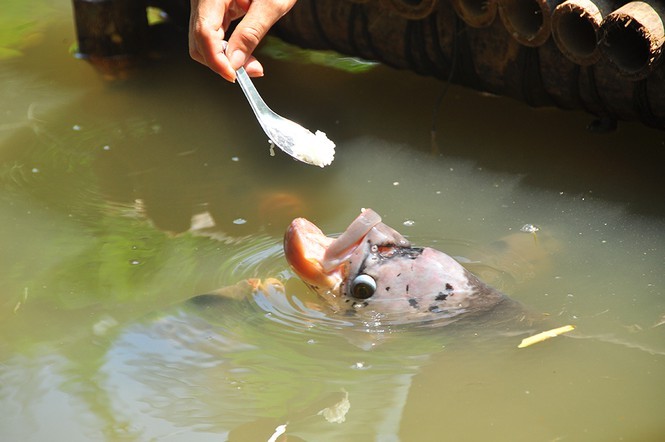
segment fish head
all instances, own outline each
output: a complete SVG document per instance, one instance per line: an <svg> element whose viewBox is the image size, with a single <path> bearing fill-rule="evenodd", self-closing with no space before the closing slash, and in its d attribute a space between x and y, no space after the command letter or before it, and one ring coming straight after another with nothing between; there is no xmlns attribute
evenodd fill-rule
<svg viewBox="0 0 665 442"><path fill-rule="evenodd" d="M327 237L316 225L302 218L295 219L288 228L284 240L285 257L296 274L336 311L352 315L360 315L400 322L417 320L454 319L465 313L485 308L494 303L499 302L503 295L487 286L448 255L433 248L413 246L410 241L394 229L383 223L380 216L371 209L365 209L338 238Z"/></svg>

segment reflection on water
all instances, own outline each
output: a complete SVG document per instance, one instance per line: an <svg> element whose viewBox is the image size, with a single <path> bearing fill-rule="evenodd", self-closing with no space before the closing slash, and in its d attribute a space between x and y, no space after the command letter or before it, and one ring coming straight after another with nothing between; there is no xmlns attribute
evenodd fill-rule
<svg viewBox="0 0 665 442"><path fill-rule="evenodd" d="M665 432L660 404L665 390L665 289L664 180L659 168L665 154L664 134L627 123L616 133L599 136L584 132L588 116L551 110L533 110L516 103L451 87L442 105L437 136L439 153L431 154L429 121L439 82L379 67L359 75L312 65L265 60L268 76L256 82L266 100L306 127L321 127L339 145L336 161L326 169L305 166L280 155L270 157L267 143L240 92L186 58L185 49L154 61L126 82L106 85L88 65L67 55L72 36L68 4L62 3L49 26L50 37L0 66L0 236L0 337L0 439L5 440L268 440L278 426L287 424L287 435L305 440L441 440L442 435L462 440L660 440ZM444 329L395 327L365 330L361 324L331 314L288 270L281 251L282 232L294 216L306 216L331 235L344 229L362 207L372 207L416 245L430 245L457 257L475 272L555 325L576 324L576 333L517 351L521 335L498 334L487 328ZM285 290L268 287L250 296L238 288L246 278L277 278ZM187 301L191 296L224 288L227 296L213 303ZM527 223L540 227L536 235L519 231Z"/></svg>
<svg viewBox="0 0 665 442"><path fill-rule="evenodd" d="M256 440L267 439L277 425L289 423L289 430L308 439L351 437L367 438L374 434L394 434L397 430L395 422L385 421L386 405L402 406L394 400L408 385L403 385L413 374L415 364L427 357L402 347L379 353L366 353L346 344L339 330L346 325L339 321L311 316L309 324L284 321L285 311L278 320L270 320L279 313L274 304L285 306L284 293L274 292L258 296L279 297L265 314L257 314L257 305L269 306L265 299L242 306L216 305L215 325L202 319L201 305L181 307L173 313L132 326L116 339L103 371L117 402L129 404L118 407L137 421L145 413L149 419L167 420L177 426L192 426L197 430L221 434L231 430L231 437L239 431L239 423L256 421L258 416L272 423L272 427L259 425L255 430ZM348 415L343 412L335 419L344 423L329 422L317 413L338 403L340 393L347 394L354 412ZM149 404L148 409L135 409L135 404ZM269 345L265 344L266 336L270 337ZM220 314L229 320L219 320ZM307 318L301 310L300 318Z"/></svg>

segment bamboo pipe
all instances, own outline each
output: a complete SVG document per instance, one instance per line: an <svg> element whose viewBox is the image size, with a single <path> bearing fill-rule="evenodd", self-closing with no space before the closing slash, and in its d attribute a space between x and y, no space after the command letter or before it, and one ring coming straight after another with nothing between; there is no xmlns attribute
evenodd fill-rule
<svg viewBox="0 0 665 442"><path fill-rule="evenodd" d="M639 80L647 77L657 63L663 48L665 40L665 27L663 23L663 17L665 17L665 6L659 1L646 2L642 1L633 1L625 5L608 15L601 24L601 41L600 50L619 71L623 76L632 80Z"/></svg>
<svg viewBox="0 0 665 442"><path fill-rule="evenodd" d="M450 0L450 2L457 14L465 23L474 28L481 28L489 26L494 21L497 14L497 0Z"/></svg>
<svg viewBox="0 0 665 442"><path fill-rule="evenodd" d="M389 8L395 11L400 15L410 20L419 20L428 16L437 8L439 0L380 0Z"/></svg>
<svg viewBox="0 0 665 442"><path fill-rule="evenodd" d="M499 14L504 25L511 35L520 43L526 46L533 47L537 47L543 44L549 37L551 33L551 16L553 11L563 0L499 0Z"/></svg>
<svg viewBox="0 0 665 442"><path fill-rule="evenodd" d="M336 49L348 54L376 60L401 69L408 69L480 90L518 99L535 106L552 105L585 110L606 119L640 120L647 125L665 130L665 62L656 66L645 80L636 82L621 76L604 55L593 66L579 66L565 58L557 48L553 38L538 48L526 47L511 37L501 20L496 20L487 28L471 28L459 19L450 2L441 0L433 14L423 20L408 20L392 11L388 14L381 0L371 0L365 4L347 0L299 0L294 7L273 29L283 39L307 47ZM340 7L346 2L354 7L348 8Z"/></svg>
<svg viewBox="0 0 665 442"><path fill-rule="evenodd" d="M595 63L602 57L598 45L600 37L600 30L602 19L611 13L613 3L608 0L568 0L556 7L552 15L552 35L559 50L570 60L577 64L587 66Z"/></svg>

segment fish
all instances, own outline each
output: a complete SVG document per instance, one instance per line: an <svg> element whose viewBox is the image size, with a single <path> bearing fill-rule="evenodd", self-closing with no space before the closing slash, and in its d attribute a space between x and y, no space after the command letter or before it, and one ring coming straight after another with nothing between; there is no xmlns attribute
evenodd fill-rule
<svg viewBox="0 0 665 442"><path fill-rule="evenodd" d="M297 276L326 302L334 312L384 323L422 323L445 325L469 318L491 317L503 320L528 317L522 304L487 284L449 255L431 247L417 247L393 228L383 223L380 215L368 207L362 211L343 233L336 238L326 236L316 225L304 218L295 218L285 231L283 248L286 260Z"/></svg>

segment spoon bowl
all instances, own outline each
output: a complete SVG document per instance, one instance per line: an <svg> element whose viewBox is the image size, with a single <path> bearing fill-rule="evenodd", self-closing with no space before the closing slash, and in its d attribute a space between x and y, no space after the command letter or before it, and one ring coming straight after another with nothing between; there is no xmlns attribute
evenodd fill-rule
<svg viewBox="0 0 665 442"><path fill-rule="evenodd" d="M260 95L243 67L240 67L236 72L236 78L258 121L271 142L283 151L294 158L305 163L322 167L329 165L334 159L335 143L328 139L325 133L318 130L314 133L294 122L281 116L270 109Z"/></svg>

